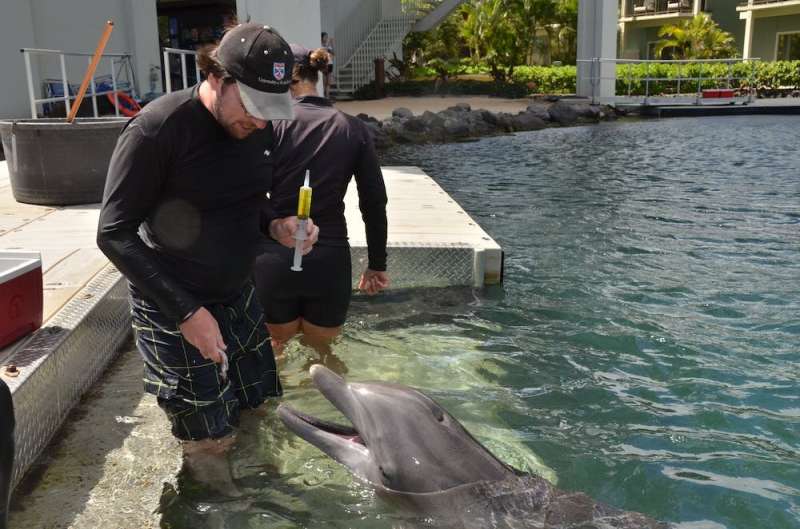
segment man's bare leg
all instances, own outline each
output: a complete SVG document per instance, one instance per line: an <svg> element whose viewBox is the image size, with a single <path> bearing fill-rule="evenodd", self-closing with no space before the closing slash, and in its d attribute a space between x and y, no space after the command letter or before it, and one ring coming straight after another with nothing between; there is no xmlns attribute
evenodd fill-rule
<svg viewBox="0 0 800 529"><path fill-rule="evenodd" d="M192 478L222 495L230 497L236 497L241 496L233 481L230 465L228 459L228 452L235 443L236 435L232 434L218 439L207 439L196 441L186 441L182 442L184 458L184 463Z"/></svg>

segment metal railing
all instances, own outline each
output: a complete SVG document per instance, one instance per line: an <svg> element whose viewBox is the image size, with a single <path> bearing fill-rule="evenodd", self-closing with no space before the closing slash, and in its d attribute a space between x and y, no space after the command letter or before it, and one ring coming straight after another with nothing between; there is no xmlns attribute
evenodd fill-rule
<svg viewBox="0 0 800 529"><path fill-rule="evenodd" d="M747 0L739 4L739 7L745 7L757 5L775 4L784 3L791 0Z"/></svg>
<svg viewBox="0 0 800 529"><path fill-rule="evenodd" d="M401 16L383 17L380 0L362 0L358 7L364 12L351 19L346 19L336 30L337 39L340 34L346 35L346 47L338 45L335 72L337 92L351 93L361 86L370 82L374 72L374 60L385 55L401 44L403 39L414 24L424 13L421 8L431 2L414 1L410 0L403 3L403 7Z"/></svg>
<svg viewBox="0 0 800 529"><path fill-rule="evenodd" d="M693 11L692 0L625 0L628 2L627 9L628 16L645 16L663 14L692 14Z"/></svg>
<svg viewBox="0 0 800 529"><path fill-rule="evenodd" d="M382 2L378 0L362 0L342 19L331 36L334 38L335 68L334 73L338 80L340 71L350 64L354 55L359 48L369 37L371 33L381 20L382 14Z"/></svg>
<svg viewBox="0 0 800 529"><path fill-rule="evenodd" d="M195 83L201 79L200 69L196 59L197 52L193 50L188 50L173 48L163 48L164 75L165 77L165 93L172 93L172 83L171 60L173 55L179 57L182 84L182 88L186 88L189 86L188 79L187 56L191 56L194 64L193 68L195 76Z"/></svg>
<svg viewBox="0 0 800 529"><path fill-rule="evenodd" d="M65 105L65 116L69 115L71 108L71 100L77 96L72 93L67 74L66 57L87 57L87 65L92 62L93 53L66 52L59 50L28 48L23 48L19 51L23 54L25 66L31 114L32 119L38 118L37 105L61 102ZM94 117L99 117L97 99L98 95L112 94L116 117L120 115L117 95L119 88L117 68L124 69L127 79L126 83L135 97L135 80L130 53L106 53L102 55L101 60L108 59L110 63L111 89L97 91L96 80L92 76L89 95L91 97ZM58 56L63 94L59 96L37 98L35 94L34 76L31 61L32 55L53 55Z"/></svg>
<svg viewBox="0 0 800 529"><path fill-rule="evenodd" d="M705 103L734 102L752 103L755 84L756 67L761 58L666 60L646 60L593 58L576 62L590 64L589 78L591 83L592 100L593 104L604 103L683 105L689 104L700 105ZM738 89L740 95L718 98L705 96L704 91L715 88ZM599 87L602 81L612 81L616 84L613 98L601 97ZM666 77L659 75L657 65L676 65L676 74ZM711 72L705 72L701 65L713 65L720 64L725 66L723 75L716 75ZM748 64L747 75L737 75L733 67L738 64ZM602 77L603 64L612 64L614 75ZM643 77L633 70L636 65L644 65L645 73ZM656 90L658 86L674 84L675 88L667 90ZM624 95L619 94L620 85L624 86ZM633 93L643 86L643 94ZM629 67L620 69L620 65Z"/></svg>

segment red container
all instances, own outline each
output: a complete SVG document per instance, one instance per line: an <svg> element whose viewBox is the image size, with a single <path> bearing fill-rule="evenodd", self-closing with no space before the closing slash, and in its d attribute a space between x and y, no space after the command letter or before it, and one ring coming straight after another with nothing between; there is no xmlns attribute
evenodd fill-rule
<svg viewBox="0 0 800 529"><path fill-rule="evenodd" d="M702 97L705 98L716 98L720 97L719 94L719 90L717 89L703 89L702 92Z"/></svg>
<svg viewBox="0 0 800 529"><path fill-rule="evenodd" d="M730 98L734 97L735 93L735 89L719 89L718 92L718 96L716 97L723 98Z"/></svg>
<svg viewBox="0 0 800 529"><path fill-rule="evenodd" d="M40 254L27 252L0 252L0 349L5 346L40 327L42 323L43 313L43 282L41 260Z"/></svg>

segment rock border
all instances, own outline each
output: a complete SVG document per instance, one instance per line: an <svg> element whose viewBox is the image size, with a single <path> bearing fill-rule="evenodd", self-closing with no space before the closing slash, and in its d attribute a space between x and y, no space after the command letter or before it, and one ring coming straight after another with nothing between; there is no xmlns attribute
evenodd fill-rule
<svg viewBox="0 0 800 529"><path fill-rule="evenodd" d="M552 126L569 126L577 124L614 120L625 113L615 108L605 105L593 105L583 102L569 102L562 100L554 101L532 101L525 110L515 114L501 112L497 113L482 109L473 110L468 103L459 103L439 112L426 111L420 115L414 115L412 111L404 107L394 109L391 117L382 121L360 112L356 117L365 122L372 134L377 148L382 149L397 144L410 144L443 143L524 131L538 130Z"/></svg>

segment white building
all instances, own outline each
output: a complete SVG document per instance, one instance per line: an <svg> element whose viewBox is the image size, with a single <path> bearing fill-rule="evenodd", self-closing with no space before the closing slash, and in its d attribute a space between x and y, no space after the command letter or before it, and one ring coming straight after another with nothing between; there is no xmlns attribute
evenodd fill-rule
<svg viewBox="0 0 800 529"><path fill-rule="evenodd" d="M139 95L162 93L162 47L190 49L217 38L225 23L231 20L264 22L274 27L288 40L312 48L320 45L320 34L324 31L333 37L338 80L341 90L348 92L369 81L373 73L373 59L379 56L391 56L392 51L399 51L403 37L416 24L428 30L459 4L462 0L444 0L430 13L421 13L408 0L69 0L3 0L0 15L0 91L0 118L29 117L31 113L24 60L20 48L52 49L67 52L94 53L106 20L114 20L114 30L105 51L109 53L127 53L131 55L133 90ZM58 55L36 55L31 58L35 97L43 98L47 80L56 85L62 78ZM79 85L88 64L88 57L69 57L65 60L68 80L71 85ZM106 60L98 68L96 76L110 74L110 64ZM119 72L119 80L126 81L124 72Z"/></svg>

